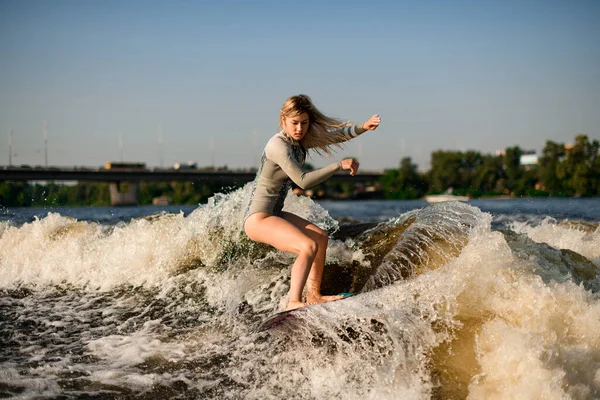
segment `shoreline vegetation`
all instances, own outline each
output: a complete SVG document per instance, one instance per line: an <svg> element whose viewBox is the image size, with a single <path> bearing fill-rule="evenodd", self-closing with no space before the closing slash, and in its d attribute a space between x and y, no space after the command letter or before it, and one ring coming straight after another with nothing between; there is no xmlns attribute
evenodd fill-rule
<svg viewBox="0 0 600 400"><path fill-rule="evenodd" d="M577 135L572 146L548 141L535 165L521 165L521 157L524 153L518 146L507 148L502 154L494 155L471 151L436 151L431 154L431 167L429 171L419 172L409 156L400 161L399 168L386 170L378 181L365 185L347 182L339 183L327 182L305 191L296 188L295 193L318 199L346 200L383 199L407 200L422 199L429 195L441 195L463 196L470 199L502 199L518 197L600 197L600 143L596 140L590 141L587 135ZM48 206L106 206L110 204L109 183L94 183L82 182L72 185L51 183L9 182L0 182L0 206L9 207ZM162 204L191 205L204 203L216 193L233 191L239 187L197 182L140 182L138 194L139 205Z"/></svg>

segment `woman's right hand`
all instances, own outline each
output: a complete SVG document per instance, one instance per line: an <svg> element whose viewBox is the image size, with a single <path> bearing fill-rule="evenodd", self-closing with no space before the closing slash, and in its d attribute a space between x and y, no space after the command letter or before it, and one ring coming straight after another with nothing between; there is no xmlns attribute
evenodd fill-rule
<svg viewBox="0 0 600 400"><path fill-rule="evenodd" d="M368 120L363 124L363 129L368 130L375 130L380 125L381 121L380 115L379 114L375 114Z"/></svg>
<svg viewBox="0 0 600 400"><path fill-rule="evenodd" d="M358 170L359 166L359 162L351 158L348 159L345 159L341 161L341 166L342 170L350 170L350 175L354 176Z"/></svg>

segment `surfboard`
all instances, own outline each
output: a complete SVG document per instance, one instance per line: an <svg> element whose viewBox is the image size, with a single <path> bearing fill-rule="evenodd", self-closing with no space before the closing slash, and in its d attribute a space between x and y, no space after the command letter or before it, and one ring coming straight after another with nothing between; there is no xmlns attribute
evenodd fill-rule
<svg viewBox="0 0 600 400"><path fill-rule="evenodd" d="M317 307L328 303L322 303L310 305L296 309L277 313L271 316L266 319L258 326L257 331L260 332L269 330L276 327L281 326L292 321L311 307ZM344 297L340 299L334 301L341 301L353 296L355 294L347 293L341 293L338 295L343 295Z"/></svg>

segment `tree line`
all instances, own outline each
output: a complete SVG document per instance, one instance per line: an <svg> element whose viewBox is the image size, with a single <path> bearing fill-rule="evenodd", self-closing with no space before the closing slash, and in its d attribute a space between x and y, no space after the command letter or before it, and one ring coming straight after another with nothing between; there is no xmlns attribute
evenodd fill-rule
<svg viewBox="0 0 600 400"><path fill-rule="evenodd" d="M26 182L0 182L0 206L11 207L44 206L61 206L65 205L78 206L110 206L109 183L99 183L81 182L74 185L61 185L54 183L41 184L37 183L33 184ZM144 205L152 204L153 198L161 196L166 196L170 198L172 203L180 205L187 204L191 205L205 203L214 193L225 190L220 184L207 184L200 182L175 182L140 182L138 192L139 204Z"/></svg>
<svg viewBox="0 0 600 400"><path fill-rule="evenodd" d="M520 161L524 151L518 146L508 148L500 155L482 154L476 151L436 151L431 154L431 168L425 173L419 173L416 166L409 157L402 159L398 169L388 170L380 180L387 198L400 199L415 199L427 194L439 194L451 188L454 195L467 195L473 198L489 196L524 196L535 197L548 196L567 197L600 196L600 143L596 140L590 141L587 135L577 135L573 145L547 141L536 165L522 165Z"/></svg>
<svg viewBox="0 0 600 400"><path fill-rule="evenodd" d="M577 196L600 196L600 143L596 140L591 141L586 135L577 135L573 146L547 141L536 165L522 165L520 161L524 151L517 146L508 148L500 155L483 154L476 151L436 151L431 154L431 166L429 171L420 173L410 157L402 158L398 169L387 170L376 185L381 188L370 197L393 199L418 199L425 195L442 193L451 188L454 195L467 195L473 198L491 196L527 196L531 197L552 196L568 197ZM0 205L7 207L76 205L89 206L107 206L110 202L108 183L92 183L82 182L71 186L52 183L45 184L22 182L0 182ZM140 204L152 204L153 197L169 196L173 204L198 204L206 202L214 193L231 190L238 187L223 188L220 184L207 184L200 182L140 182L138 196ZM340 183L326 182L318 187L315 193L323 193L320 198L362 198L352 183Z"/></svg>

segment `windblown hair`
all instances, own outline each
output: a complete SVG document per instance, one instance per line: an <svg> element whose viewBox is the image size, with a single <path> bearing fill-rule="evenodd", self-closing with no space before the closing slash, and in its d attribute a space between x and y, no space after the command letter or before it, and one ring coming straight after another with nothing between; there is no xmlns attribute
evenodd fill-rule
<svg viewBox="0 0 600 400"><path fill-rule="evenodd" d="M288 98L284 103L281 109L279 129L283 127L283 117L294 117L306 112L309 118L309 126L307 132L300 142L305 149L314 149L317 153L331 155L332 146L343 147L340 143L348 140L342 131L343 128L353 125L348 121L343 121L339 119L326 116L317 109L312 102L309 96L300 94Z"/></svg>

